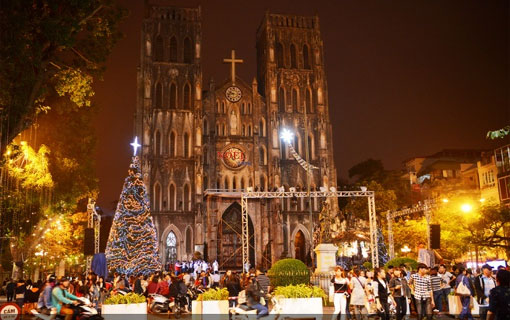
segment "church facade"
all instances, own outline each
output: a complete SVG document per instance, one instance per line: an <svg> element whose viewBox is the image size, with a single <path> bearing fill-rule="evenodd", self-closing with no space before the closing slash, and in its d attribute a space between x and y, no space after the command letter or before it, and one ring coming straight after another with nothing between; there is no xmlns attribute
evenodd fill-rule
<svg viewBox="0 0 510 320"><path fill-rule="evenodd" d="M163 6L147 6L142 29L141 59L138 75L138 95L135 123L136 134L141 137L142 151L141 157L144 180L149 190L152 213L157 230L162 263L191 259L195 251L201 251L207 260L218 260L221 269L242 269L240 191L249 189L269 191L279 187L316 190L320 187L336 186L336 170L334 164L327 84L324 67L324 55L318 17L266 13L256 33L257 73L252 79L240 79L234 70L242 62L232 49L225 61L231 69L231 76L223 81L204 83L201 64L202 38L201 9ZM269 266L282 257L294 257L310 263L311 233L322 205L320 198L296 198L292 199L251 199L248 208L251 265ZM309 175L296 160L286 142L279 138L283 128L293 132L292 146L300 156L316 167ZM310 210L314 220L310 222Z"/></svg>

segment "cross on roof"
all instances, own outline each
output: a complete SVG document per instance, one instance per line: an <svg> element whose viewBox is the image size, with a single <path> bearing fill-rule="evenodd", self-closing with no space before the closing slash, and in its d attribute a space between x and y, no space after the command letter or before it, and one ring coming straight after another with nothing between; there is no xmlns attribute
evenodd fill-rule
<svg viewBox="0 0 510 320"><path fill-rule="evenodd" d="M137 150L137 149L142 146L138 143L138 138L136 135L135 138L134 142L130 144L133 147L134 151L134 152L133 156L136 156Z"/></svg>
<svg viewBox="0 0 510 320"><path fill-rule="evenodd" d="M236 59L235 56L235 50L232 50L231 53L231 58L229 59L224 59L223 62L226 63L231 63L231 74L232 84L235 84L235 64L238 63L243 63L243 60L241 59Z"/></svg>

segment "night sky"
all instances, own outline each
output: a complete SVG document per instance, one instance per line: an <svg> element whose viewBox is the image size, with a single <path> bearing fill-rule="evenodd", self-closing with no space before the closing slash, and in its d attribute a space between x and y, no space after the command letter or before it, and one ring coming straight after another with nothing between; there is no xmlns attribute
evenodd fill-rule
<svg viewBox="0 0 510 320"><path fill-rule="evenodd" d="M382 159L387 169L400 169L403 160L416 156L431 154L446 148L491 148L509 141L491 142L485 139L486 131L510 124L509 71L509 2L505 0L495 1L408 1L300 0L214 1L167 1L156 2L170 5L189 6L201 5L203 20L202 66L204 88L212 76L218 83L229 76L229 67L221 62L234 48L238 57L244 59L245 63L237 67L238 74L249 84L256 74L255 34L265 12L311 15L318 14L324 44L335 157L339 177L346 178L348 169L353 165L368 158ZM143 16L143 0L117 0L131 12L120 27L126 36L118 44L111 55L103 81L96 83L96 104L99 109L97 120L97 174L100 181L100 193L98 203L106 209L112 209L112 203L118 200L130 161L136 96L136 76L140 51L140 33Z"/></svg>

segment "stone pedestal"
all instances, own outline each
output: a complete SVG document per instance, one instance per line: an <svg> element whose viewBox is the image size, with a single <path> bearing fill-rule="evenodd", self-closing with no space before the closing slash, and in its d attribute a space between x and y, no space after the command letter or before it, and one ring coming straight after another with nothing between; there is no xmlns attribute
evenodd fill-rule
<svg viewBox="0 0 510 320"><path fill-rule="evenodd" d="M317 267L314 273L328 273L333 270L336 265L336 256L338 249L338 247L331 243L320 243L314 250L316 254Z"/></svg>

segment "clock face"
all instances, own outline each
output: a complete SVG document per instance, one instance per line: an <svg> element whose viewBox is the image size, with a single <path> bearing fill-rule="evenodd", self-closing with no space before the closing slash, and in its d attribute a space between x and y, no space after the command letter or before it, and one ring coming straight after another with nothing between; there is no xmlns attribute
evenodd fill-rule
<svg viewBox="0 0 510 320"><path fill-rule="evenodd" d="M225 93L226 97L229 101L234 103L239 101L241 99L242 95L241 89L235 86L232 86L228 88L227 89Z"/></svg>
<svg viewBox="0 0 510 320"><path fill-rule="evenodd" d="M239 147L235 146L232 146L225 148L221 156L224 164L229 168L232 169L239 169L243 167L246 163L246 153Z"/></svg>

